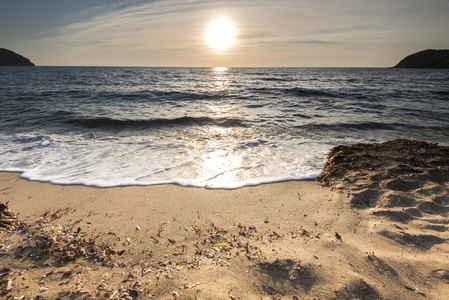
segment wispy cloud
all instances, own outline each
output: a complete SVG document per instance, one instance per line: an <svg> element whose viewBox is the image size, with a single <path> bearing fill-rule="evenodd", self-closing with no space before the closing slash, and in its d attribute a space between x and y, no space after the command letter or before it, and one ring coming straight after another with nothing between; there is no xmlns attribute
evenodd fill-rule
<svg viewBox="0 0 449 300"><path fill-rule="evenodd" d="M145 48L152 49L160 47L164 48L171 44L176 45L181 41L185 42L187 34L194 30L198 30L197 12L191 9L192 1L155 1L140 3L144 1L125 1L125 2L113 5L104 5L95 9L97 13L84 12L79 20L61 28L54 30L49 40L66 43L78 46L82 45L100 47L115 47Z"/></svg>

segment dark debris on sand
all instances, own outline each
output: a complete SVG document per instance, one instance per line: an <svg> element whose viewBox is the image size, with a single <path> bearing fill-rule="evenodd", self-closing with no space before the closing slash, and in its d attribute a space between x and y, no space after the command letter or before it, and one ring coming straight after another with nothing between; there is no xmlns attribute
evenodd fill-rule
<svg viewBox="0 0 449 300"><path fill-rule="evenodd" d="M8 217L15 216L17 230L7 229L4 233L6 238L0 250L4 249L3 263L0 276L0 293L10 297L23 293L30 295L32 289L37 290L44 295L55 295L55 285L59 298L104 299L134 299L151 296L160 297L164 288L153 290L149 286L157 285L160 280L167 280L167 288L180 286L176 274L182 270L196 269L203 265L229 266L232 259L262 264L266 258L261 251L261 246L288 237L271 230L259 232L254 225L234 224L229 231L215 226L212 222L211 226L199 226L193 225L189 232L197 237L186 244L168 243L158 247L161 242L155 240L151 250L138 254L132 246L137 242L128 238L123 242L115 232L86 234L76 223L59 225L54 221L69 213L68 210L46 211L34 222L28 225L20 221L8 208ZM319 234L297 228L288 234L289 238L319 239ZM123 273L118 276L103 275L100 285L92 286L90 275L88 269L98 272ZM45 276L23 279L21 273L25 269L32 269ZM198 283L182 283L182 289L187 293L190 289L194 292ZM163 228L158 228L158 238L162 239ZM106 243L104 239L121 241L119 243ZM124 245L127 251L117 249L118 245ZM150 278L155 278L155 284L151 284ZM39 284L33 288L24 287Z"/></svg>
<svg viewBox="0 0 449 300"><path fill-rule="evenodd" d="M8 202L4 203L0 203L0 230L11 230L22 229L25 227L25 223L19 220L16 214L10 211L9 207L8 206Z"/></svg>
<svg viewBox="0 0 449 300"><path fill-rule="evenodd" d="M106 267L117 266L116 257L121 255L123 251L116 251L112 244L99 241L104 234L100 233L95 236L89 236L79 228L74 229L74 225L57 225L52 222L60 217L68 211L45 212L32 224L28 225L17 217L8 207L8 203L0 203L0 220L4 239L0 247L0 254L6 258L9 263L0 268L0 295L5 295L11 298L11 293L17 290L17 282L13 279L23 272L14 268L26 269L31 267L45 269L47 273L43 278L56 274L60 274L62 279L66 279L74 274L73 270L67 270L55 272L51 266L60 267L76 259L88 260ZM45 292L47 288L41 287L38 292ZM23 281L27 283L28 279L24 276ZM41 299L39 295L34 299ZM14 242L14 237L19 239ZM72 293L65 291L67 295ZM75 294L80 292L75 290ZM107 234L115 234L111 232ZM25 297L22 299L30 299Z"/></svg>
<svg viewBox="0 0 449 300"><path fill-rule="evenodd" d="M56 263L64 264L64 262L71 261L80 258L92 259L96 261L101 262L105 265L110 265L112 262L112 257L116 252L109 243L101 242L96 241L104 234L100 233L98 235L89 237L87 233L81 231L81 227L74 230L74 225L57 225L52 223L52 221L61 217L65 213L60 210L54 213L48 211L39 217L38 221L28 227L22 226L23 231L26 236L25 240L17 249L16 257L25 257L33 259L50 258Z"/></svg>

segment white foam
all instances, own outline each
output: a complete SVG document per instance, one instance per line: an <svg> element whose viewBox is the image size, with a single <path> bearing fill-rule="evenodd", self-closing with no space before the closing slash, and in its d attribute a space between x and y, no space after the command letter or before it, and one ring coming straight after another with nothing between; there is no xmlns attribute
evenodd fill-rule
<svg viewBox="0 0 449 300"><path fill-rule="evenodd" d="M312 179L319 175L326 159L326 154L333 145L351 141L327 141L313 140L288 136L247 138L242 138L242 134L220 134L208 132L171 136L166 132L148 136L104 137L95 139L82 135L46 135L37 133L11 136L0 134L0 170L22 172L22 177L32 180L51 182L57 184L80 184L89 186L106 187L130 185L150 185L167 183L208 188L235 188L263 183L291 180Z"/></svg>

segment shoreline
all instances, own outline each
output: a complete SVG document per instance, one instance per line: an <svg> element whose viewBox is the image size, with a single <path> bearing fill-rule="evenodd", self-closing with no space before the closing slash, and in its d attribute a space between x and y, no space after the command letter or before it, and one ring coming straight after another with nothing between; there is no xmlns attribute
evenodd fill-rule
<svg viewBox="0 0 449 300"><path fill-rule="evenodd" d="M19 178L20 173L0 172L1 203L8 203L9 209L27 224L21 229L0 231L2 238L0 249L0 293L9 297L37 299L145 299L151 297L158 299L323 299L443 299L449 291L449 162L448 148L421 142L399 140L380 144L360 144L334 148L320 177L322 182L307 180L264 184L231 190L196 188L172 185L132 186L105 188L45 183Z"/></svg>
<svg viewBox="0 0 449 300"><path fill-rule="evenodd" d="M136 183L136 184L107 185L102 186L98 185L78 183L62 183L52 182L51 180L47 180L31 179L21 175L25 172L20 171L16 171L0 170L0 174L3 173L9 173L16 174L21 179L32 182L46 183L58 186L75 186L88 187L102 189L118 188L133 187L142 187L165 186L176 186L186 188L195 188L209 190L236 190L244 188L252 187L269 184L273 184L289 182L302 181L316 181L318 175L311 175L305 176L301 178L292 178L278 179L271 181L262 181L254 183L250 183L228 187L203 186L190 184L183 184L179 182L158 183L140 184Z"/></svg>
<svg viewBox="0 0 449 300"><path fill-rule="evenodd" d="M132 203L136 198L139 198L134 205L144 205L148 204L150 199L156 201L157 206L163 206L168 202L162 197L169 197L170 202L174 202L181 198L183 202L189 200L189 204L208 204L207 199L194 199L194 197L200 194L208 194L219 202L224 200L229 202L234 197L239 197L240 194L248 195L253 193L261 197L273 197L273 194L286 192L285 189L290 189L293 187L304 188L308 190L312 189L320 185L314 180L289 180L278 182L268 183L264 183L232 189L221 189L185 186L174 184L138 185L130 185L110 187L100 187L80 185L62 185L34 180L30 180L20 177L20 172L0 172L0 180L1 184L0 189L3 193L3 198L8 200L18 200L13 204L17 205L13 210L23 210L37 213L37 203L29 203L25 198L29 199L37 198L42 208L47 207L47 210L56 203L59 205L78 205L82 203L83 199L77 199L77 202L73 202L73 196L83 196L85 201L91 201L96 198L102 198L107 199L115 205L120 205L121 197L131 198ZM245 201L255 201L254 195L250 198L245 197ZM107 208L111 209L116 206L108 206ZM5 194L9 196L6 199ZM12 194L9 190L13 190Z"/></svg>

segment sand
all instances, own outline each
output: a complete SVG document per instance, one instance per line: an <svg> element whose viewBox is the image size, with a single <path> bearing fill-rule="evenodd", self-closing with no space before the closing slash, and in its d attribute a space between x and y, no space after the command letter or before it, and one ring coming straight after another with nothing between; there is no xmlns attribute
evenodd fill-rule
<svg viewBox="0 0 449 300"><path fill-rule="evenodd" d="M97 188L81 186L62 186L21 179L17 173L0 173L0 203L6 203L10 210L6 215L18 215L11 227L0 231L0 293L4 298L57 299L254 299L445 299L449 292L449 191L449 149L421 142L398 140L382 144L363 144L334 148L318 181L291 181L230 190L215 190L168 185Z"/></svg>

